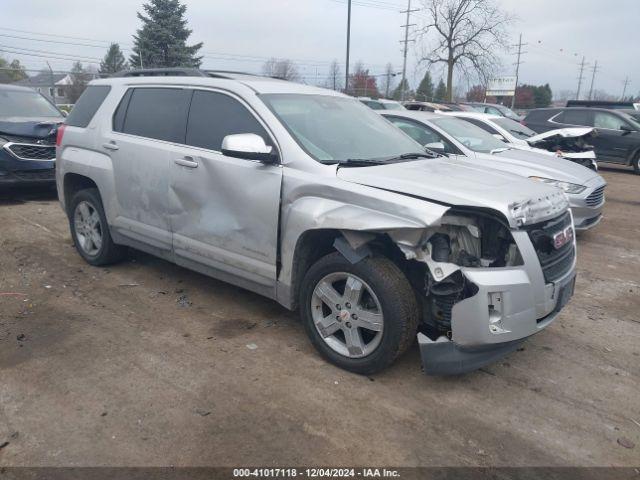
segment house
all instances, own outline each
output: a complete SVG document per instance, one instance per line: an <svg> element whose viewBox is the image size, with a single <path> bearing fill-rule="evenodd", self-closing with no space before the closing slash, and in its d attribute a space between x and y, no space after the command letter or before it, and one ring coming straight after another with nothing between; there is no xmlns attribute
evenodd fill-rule
<svg viewBox="0 0 640 480"><path fill-rule="evenodd" d="M33 88L50 99L57 104L69 104L68 91L69 86L72 82L70 74L52 73L44 71L36 75L13 83L15 85Z"/></svg>

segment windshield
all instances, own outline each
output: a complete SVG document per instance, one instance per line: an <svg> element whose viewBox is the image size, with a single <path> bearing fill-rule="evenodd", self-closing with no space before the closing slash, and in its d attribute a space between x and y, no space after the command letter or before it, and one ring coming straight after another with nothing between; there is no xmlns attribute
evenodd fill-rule
<svg viewBox="0 0 640 480"><path fill-rule="evenodd" d="M516 138L525 140L537 134L536 132L532 130L518 122L506 117L500 117L502 118L493 119L492 121L507 131Z"/></svg>
<svg viewBox="0 0 640 480"><path fill-rule="evenodd" d="M60 113L48 100L38 93L34 91L0 90L0 117L61 117Z"/></svg>
<svg viewBox="0 0 640 480"><path fill-rule="evenodd" d="M456 118L447 117L443 118L432 119L431 122L453 138L473 151L481 153L490 153L495 150L504 150L508 148L503 142L499 140L489 133L473 124Z"/></svg>
<svg viewBox="0 0 640 480"><path fill-rule="evenodd" d="M423 148L381 116L362 104L356 99L323 95L287 94L268 94L259 96L274 113L301 147L313 158L323 163L334 163L351 159L376 160L395 157L412 152L424 152Z"/></svg>

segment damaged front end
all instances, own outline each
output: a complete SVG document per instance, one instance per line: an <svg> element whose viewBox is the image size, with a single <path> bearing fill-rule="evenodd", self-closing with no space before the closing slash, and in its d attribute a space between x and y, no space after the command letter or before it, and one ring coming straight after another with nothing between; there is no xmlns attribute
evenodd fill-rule
<svg viewBox="0 0 640 480"><path fill-rule="evenodd" d="M542 149L556 153L557 156L567 159L591 169L597 172L597 166L594 148L589 142L597 133L594 128L564 128L545 132L527 139L527 143L532 147Z"/></svg>
<svg viewBox="0 0 640 480"><path fill-rule="evenodd" d="M572 295L575 263L575 247L571 214L566 212L552 219L514 229L499 217L482 210L468 210L451 208L442 218L438 225L423 230L418 238L416 232L394 231L387 233L405 257L399 262L417 294L421 307L422 322L418 334L418 341L425 373L435 375L459 374L474 370L492 362L514 350L529 336L547 326ZM366 255L366 238L357 245L361 255ZM557 236L559 231L564 235L560 241Z"/></svg>

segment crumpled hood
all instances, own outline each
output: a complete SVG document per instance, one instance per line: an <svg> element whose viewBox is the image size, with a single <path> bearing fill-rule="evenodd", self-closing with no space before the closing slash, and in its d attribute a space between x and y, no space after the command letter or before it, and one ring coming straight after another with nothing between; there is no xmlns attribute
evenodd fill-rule
<svg viewBox="0 0 640 480"><path fill-rule="evenodd" d="M576 139L584 137L591 137L594 132L594 128L588 127L582 127L578 128L568 128L551 130L528 138L526 140L531 146L535 146L542 141L548 141L556 139L568 139L566 138Z"/></svg>
<svg viewBox="0 0 640 480"><path fill-rule="evenodd" d="M346 181L410 195L454 206L465 206L486 208L501 212L509 221L512 226L518 226L511 210L514 205L529 202L534 207L536 218L530 217L528 223L533 223L555 217L567 208L568 203L563 193L556 188L512 174L491 169L484 165L474 165L470 162L462 162L455 158L439 158L367 167L343 167L338 169L337 176Z"/></svg>
<svg viewBox="0 0 640 480"><path fill-rule="evenodd" d="M583 166L562 158L532 151L516 149L510 149L494 154L476 153L476 161L488 167L526 177L538 176L586 186L596 178L600 177L597 173Z"/></svg>
<svg viewBox="0 0 640 480"><path fill-rule="evenodd" d="M0 137L3 134L11 136L28 137L43 139L53 136L56 132L57 126L63 122L63 117L58 118L52 117L30 118L16 117L5 117L0 119Z"/></svg>

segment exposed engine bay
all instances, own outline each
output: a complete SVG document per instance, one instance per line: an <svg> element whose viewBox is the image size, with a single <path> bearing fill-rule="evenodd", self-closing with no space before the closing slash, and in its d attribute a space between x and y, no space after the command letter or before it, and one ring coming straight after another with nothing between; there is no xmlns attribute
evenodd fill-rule
<svg viewBox="0 0 640 480"><path fill-rule="evenodd" d="M422 303L424 332L434 340L443 335L451 336L452 307L458 302L474 295L478 292L477 287L466 279L460 268L497 268L523 265L523 260L507 225L491 215L471 215L451 213L442 218L441 225L427 230L414 259L406 262L407 276L418 293Z"/></svg>

